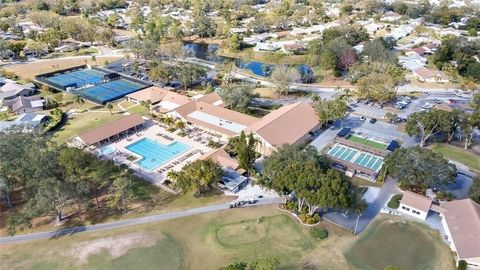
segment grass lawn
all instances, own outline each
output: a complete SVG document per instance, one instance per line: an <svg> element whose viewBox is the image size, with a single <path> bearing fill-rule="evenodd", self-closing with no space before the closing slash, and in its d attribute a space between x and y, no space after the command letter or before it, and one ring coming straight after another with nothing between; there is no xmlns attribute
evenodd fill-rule
<svg viewBox="0 0 480 270"><path fill-rule="evenodd" d="M83 233L66 236L57 239L41 240L0 246L0 269L104 269L215 269L234 262L243 261L249 262L270 256L279 256L281 265L279 269L356 269L349 265L343 254L352 246L362 242L363 234L356 244L357 238L350 233L327 222L320 224L329 230L329 237L324 240L314 240L309 233L309 228L302 226L293 218L273 206L259 206L246 209L227 209L223 211L111 230ZM418 251L422 255L440 258L439 263L431 264L432 269L453 269L453 261L447 247L430 239L430 230L416 226L415 236L424 236L420 239L413 239L414 243L421 240L433 242L433 255L430 249ZM376 257L386 253L373 245L364 250L371 257ZM403 238L405 232L402 228L388 227L392 238ZM407 253L401 250L387 254L396 261L407 261L404 256ZM413 246L406 249L428 248L428 244L419 243L419 247ZM264 217L263 222L257 223L257 217ZM377 225L372 230L377 231Z"/></svg>
<svg viewBox="0 0 480 270"><path fill-rule="evenodd" d="M126 229L71 236L55 240L42 240L16 246L1 252L0 269L34 269L39 270L46 269L113 269L117 270L126 269L181 269L184 256L183 246L177 239L167 234L152 229L147 231L137 232Z"/></svg>
<svg viewBox="0 0 480 270"><path fill-rule="evenodd" d="M53 134L53 140L58 143L63 143L67 141L72 137L84 132L108 123L126 116L119 114L114 114L112 115L108 112L87 112L81 114L75 115L74 119L68 119L67 123L58 130L58 131Z"/></svg>
<svg viewBox="0 0 480 270"><path fill-rule="evenodd" d="M284 269L301 269L305 262L304 256L314 251L316 244L306 229L291 218L272 206L246 209L235 209L172 220L98 232L76 234L55 239L43 240L0 246L0 269L7 269L124 269L217 269L224 265L239 261L250 261L274 255L279 257ZM265 216L263 223L257 224L256 217ZM332 238L337 237L332 232Z"/></svg>
<svg viewBox="0 0 480 270"><path fill-rule="evenodd" d="M465 150L461 148L446 144L438 143L431 146L431 149L435 152L440 153L447 159L459 162L469 167L471 169L480 172L480 156L473 153Z"/></svg>
<svg viewBox="0 0 480 270"><path fill-rule="evenodd" d="M149 108L146 107L141 105L137 105L132 107L127 109L127 110L130 114L134 114L145 115L149 112ZM122 106L124 106L123 103Z"/></svg>
<svg viewBox="0 0 480 270"><path fill-rule="evenodd" d="M384 150L387 146L387 145L382 143L370 140L367 139L359 136L351 135L346 138L349 140L358 143L375 148Z"/></svg>
<svg viewBox="0 0 480 270"><path fill-rule="evenodd" d="M306 55L281 55L277 53L276 54L259 52L253 52L253 49L249 48L238 52L232 52L227 49L219 50L218 55L226 57L235 58L252 61L255 61L272 64L301 64L305 63Z"/></svg>
<svg viewBox="0 0 480 270"><path fill-rule="evenodd" d="M381 187L383 183L370 181L369 180L365 180L365 179L354 176L354 177L349 178L351 183L357 186L362 186Z"/></svg>
<svg viewBox="0 0 480 270"><path fill-rule="evenodd" d="M28 63L17 64L5 66L4 69L9 72L15 73L20 77L33 81L35 76L36 75L40 74L68 68L72 67L86 64L86 63L94 65L99 64L103 64L106 60L110 62L118 60L124 56L110 57L96 56L96 62L92 61L90 56L86 56L84 57L73 58L67 59L44 59L39 61Z"/></svg>
<svg viewBox="0 0 480 270"><path fill-rule="evenodd" d="M422 224L403 220L394 221L390 218L386 218L375 221L345 253L346 258L351 265L356 269L383 269L387 266L392 265L404 269L453 269L453 262L452 257L448 248L438 237L438 232L435 232Z"/></svg>

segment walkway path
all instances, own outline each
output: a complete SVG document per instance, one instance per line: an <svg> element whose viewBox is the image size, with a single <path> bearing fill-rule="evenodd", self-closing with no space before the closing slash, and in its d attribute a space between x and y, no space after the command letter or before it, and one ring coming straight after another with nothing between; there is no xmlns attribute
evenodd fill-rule
<svg viewBox="0 0 480 270"><path fill-rule="evenodd" d="M367 209L361 214L359 219L357 214L353 213L346 213L338 211L332 211L324 214L324 218L332 222L337 225L353 231L355 230L356 223L358 217L358 225L356 229L357 234L363 231L367 226L375 217L390 198L394 194L400 193L397 185L397 181L393 180L390 180L383 184L381 188L374 187L370 187L364 197L367 204Z"/></svg>
<svg viewBox="0 0 480 270"><path fill-rule="evenodd" d="M68 235L72 235L76 233L112 229L133 225L149 223L195 215L225 210L229 208L227 203L221 203L223 204L218 204L185 210L159 214L136 218L122 220L106 223L92 225L72 227L59 229L57 230L42 232L20 235L4 237L0 238L0 244L16 243L23 241L51 238L56 238ZM281 201L278 199L272 199L262 199L254 205L264 205L275 204Z"/></svg>

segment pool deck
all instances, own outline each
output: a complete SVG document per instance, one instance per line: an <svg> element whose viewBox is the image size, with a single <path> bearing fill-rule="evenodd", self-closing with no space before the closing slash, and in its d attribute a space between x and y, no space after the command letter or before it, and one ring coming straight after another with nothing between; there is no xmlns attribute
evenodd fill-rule
<svg viewBox="0 0 480 270"><path fill-rule="evenodd" d="M169 132L164 128L156 124L152 120L147 120L145 129L138 133L129 137L110 144L118 149L113 154L104 156L108 158L113 159L116 164L125 164L135 171L137 175L156 185L162 185L169 171L178 171L182 169L184 165L197 159L203 154L211 150L212 149L205 145L192 139L188 138L188 136L182 137L177 135L178 130L173 133ZM133 161L127 160L128 156L134 156L138 159L143 157L128 150L126 147L144 138L148 138L162 144L168 145L175 141L177 141L190 146L190 149L166 162L158 167L150 171L143 169ZM161 173L157 171L168 166L171 165L173 166ZM157 134L163 134L172 138L174 140L170 140L162 136L158 136ZM175 165L172 163L180 159L184 159L183 161ZM188 158L185 157L190 154Z"/></svg>

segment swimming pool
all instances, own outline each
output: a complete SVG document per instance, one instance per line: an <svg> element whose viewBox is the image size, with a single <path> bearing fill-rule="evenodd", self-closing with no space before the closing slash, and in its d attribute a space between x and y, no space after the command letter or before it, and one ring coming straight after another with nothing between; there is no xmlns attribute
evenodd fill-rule
<svg viewBox="0 0 480 270"><path fill-rule="evenodd" d="M143 157L140 160L136 162L141 168L145 170L150 171L158 167L163 164L187 151L191 147L187 145L176 141L168 145L165 145L148 138L144 138L127 146L126 149Z"/></svg>
<svg viewBox="0 0 480 270"><path fill-rule="evenodd" d="M103 147L100 149L101 154L105 155L109 155L115 152L116 151L116 147L112 145L108 145Z"/></svg>

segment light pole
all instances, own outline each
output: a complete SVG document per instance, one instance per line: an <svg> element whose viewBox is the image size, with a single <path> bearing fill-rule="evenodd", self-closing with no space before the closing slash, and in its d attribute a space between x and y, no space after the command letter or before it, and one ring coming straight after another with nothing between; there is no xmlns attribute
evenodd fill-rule
<svg viewBox="0 0 480 270"><path fill-rule="evenodd" d="M356 225L355 226L353 235L355 236L356 234L357 229L360 216L363 214L361 213L357 216Z"/></svg>

